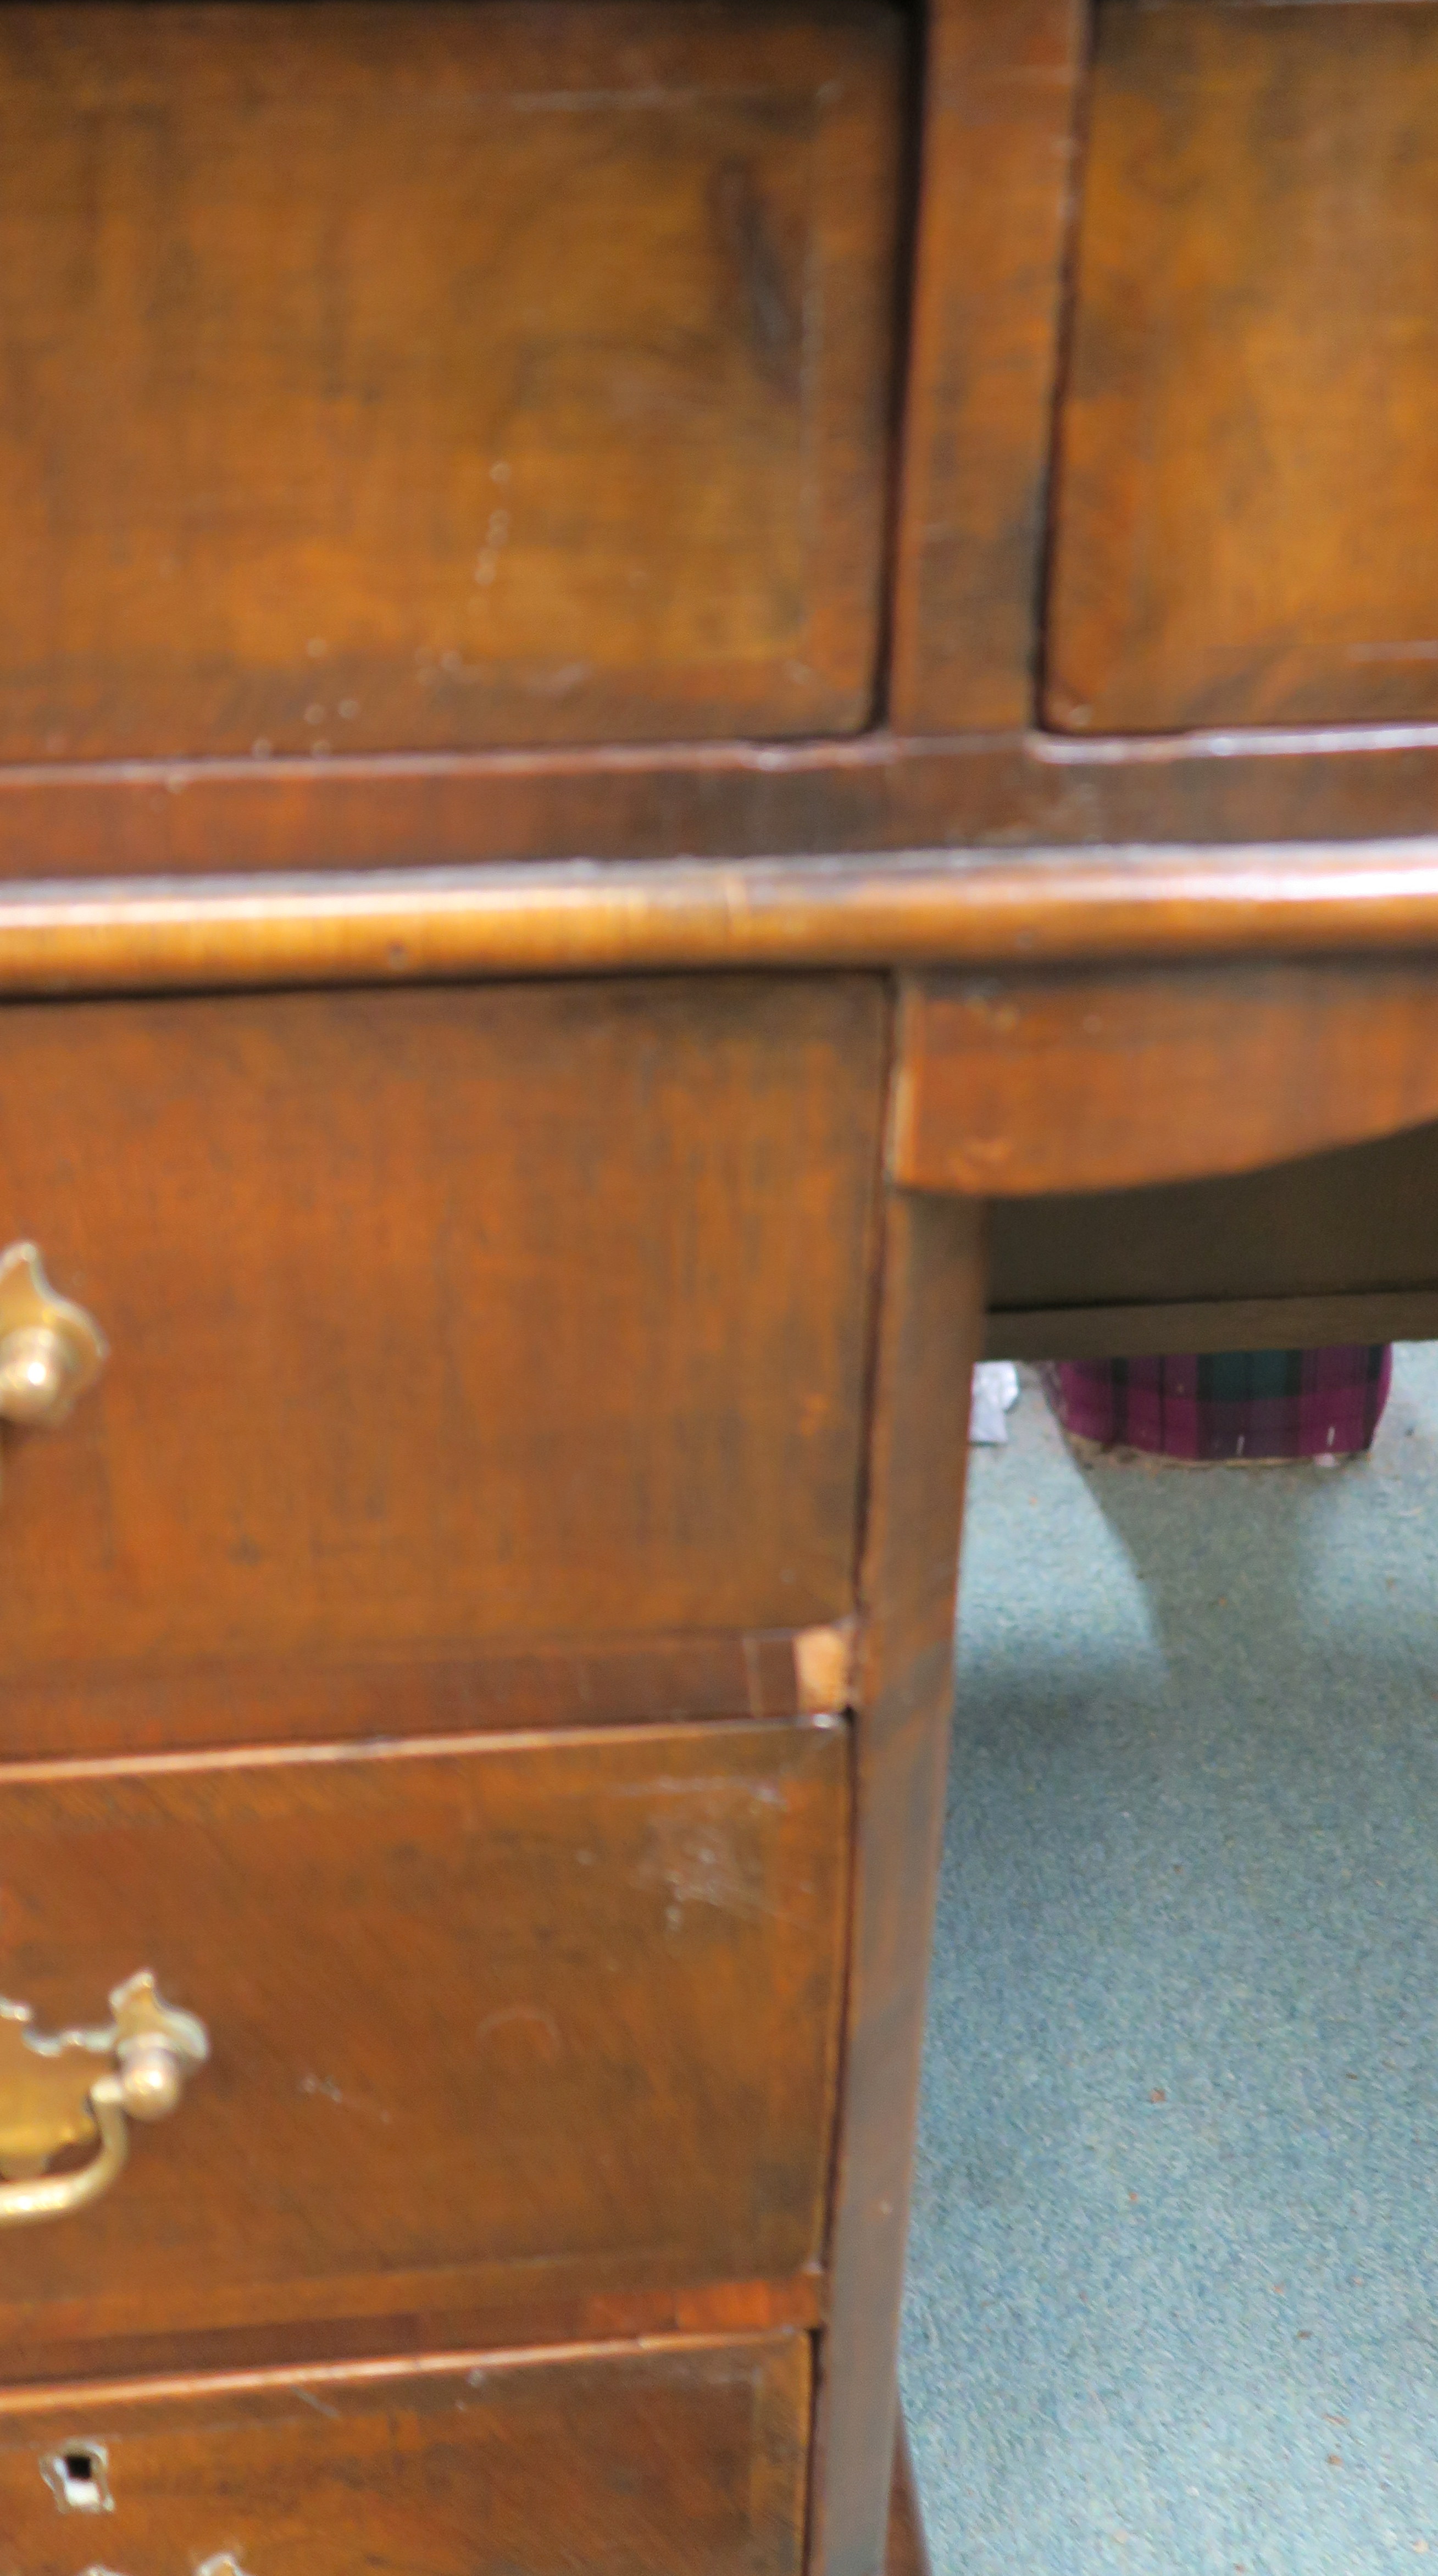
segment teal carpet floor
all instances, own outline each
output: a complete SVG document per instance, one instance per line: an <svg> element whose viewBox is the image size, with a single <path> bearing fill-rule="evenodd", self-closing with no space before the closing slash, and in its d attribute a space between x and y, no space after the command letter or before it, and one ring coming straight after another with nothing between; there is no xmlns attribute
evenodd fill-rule
<svg viewBox="0 0 1438 2576"><path fill-rule="evenodd" d="M1392 1400L1371 1459L1352 1468L1208 1471L1074 1463L1032 1384L1009 1419L1010 1447L974 1453L962 1601L958 1691L902 2377L937 2576L1378 2576L1438 2551L1438 1347L1399 1349Z"/></svg>

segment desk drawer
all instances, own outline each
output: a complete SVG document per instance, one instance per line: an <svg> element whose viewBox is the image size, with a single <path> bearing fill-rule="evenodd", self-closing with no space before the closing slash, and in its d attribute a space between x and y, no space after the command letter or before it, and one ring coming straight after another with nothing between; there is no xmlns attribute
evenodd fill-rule
<svg viewBox="0 0 1438 2576"><path fill-rule="evenodd" d="M525 2312L622 2291L791 2277L818 2258L821 2238L841 1978L848 1794L846 1729L831 1720L456 1742L446 1746L77 1766L0 1774L3 1989L48 2033L103 2021L106 1994L131 1973L152 1970L167 2002L202 2017L212 2048L172 2119L135 2134L128 2165L90 2206L5 2231L0 2340L14 2372L32 2343L208 2333L258 2324L456 2312L495 2314L523 2341Z"/></svg>
<svg viewBox="0 0 1438 2576"><path fill-rule="evenodd" d="M527 0L522 5L70 6L0 10L0 557L8 568L0 663L0 759L307 754L851 729L867 720L874 687L886 473L900 70L899 17L881 7Z"/></svg>
<svg viewBox="0 0 1438 2576"><path fill-rule="evenodd" d="M383 2365L331 2373L244 2374L219 2382L28 2392L0 2411L0 2519L7 2560L29 2576L74 2576L87 2557L135 2576L179 2576L194 2568L241 2576L511 2576L514 2569L565 2570L565 2576L793 2576L800 2564L810 2369L806 2338L794 2337L516 2363L512 2356L469 2355L431 2370ZM66 2454L110 2497L109 2509L60 2511L50 2483Z"/></svg>
<svg viewBox="0 0 1438 2576"><path fill-rule="evenodd" d="M1210 0L1100 0L1069 370L1061 414L1053 513L1048 712L1058 726L1085 733L1363 721L1431 723L1438 714L1438 570L1430 537L1438 368L1438 8L1429 0L1299 0L1295 6L1210 5Z"/></svg>
<svg viewBox="0 0 1438 2576"><path fill-rule="evenodd" d="M277 1732L260 1679L373 1660L389 1674L387 1729L431 1726L426 1671L516 1641L801 1628L841 1617L851 1607L886 1007L876 979L741 979L278 995L0 1010L0 1236L37 1240L56 1287L94 1312L112 1344L108 1369L59 1430L6 1432L0 1514L0 1744L11 1752L248 1739ZM135 1682L164 1693L164 1736L136 1729ZM350 1732L339 1683L331 1712L278 1732ZM100 1674L126 1681L112 1718L101 1709Z"/></svg>

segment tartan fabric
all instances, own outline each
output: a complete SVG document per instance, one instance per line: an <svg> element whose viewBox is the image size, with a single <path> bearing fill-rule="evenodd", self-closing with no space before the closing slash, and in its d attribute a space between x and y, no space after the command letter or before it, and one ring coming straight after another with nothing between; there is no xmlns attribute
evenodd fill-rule
<svg viewBox="0 0 1438 2576"><path fill-rule="evenodd" d="M1155 1454L1194 1461L1292 1459L1359 1453L1370 1446L1391 1385L1391 1345L1309 1349L1054 1364L1044 1375L1057 1414L1066 1431L1104 1446L1124 1445Z"/></svg>

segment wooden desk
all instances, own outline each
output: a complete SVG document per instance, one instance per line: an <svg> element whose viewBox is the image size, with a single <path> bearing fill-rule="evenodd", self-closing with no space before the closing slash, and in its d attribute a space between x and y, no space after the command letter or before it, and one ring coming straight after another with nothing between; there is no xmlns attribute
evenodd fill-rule
<svg viewBox="0 0 1438 2576"><path fill-rule="evenodd" d="M139 1956L215 2041L181 2110L93 2209L5 2240L20 2385L0 2405L6 2502L39 2566L69 2569L69 2521L51 2518L65 2459L99 2457L135 2549L283 2566L346 2550L380 2497L401 2565L501 2476L505 2547L603 2565L651 2528L688 2564L797 2564L812 2477L811 2564L872 2566L886 2532L907 2191L943 1784L969 1369L984 1332L986 1211L1181 1173L1238 1175L1332 1143L1419 1129L1438 1107L1438 852L1416 845L1323 858L693 867L24 890L0 898L5 1042L16 1051L6 1142L66 1288L94 1302L117 1358L53 1442L11 1441L7 1874L30 1994L51 2029ZM546 2469L558 2420L572 2427L562 2485ZM334 1163L322 1188L307 1165L319 1129Z"/></svg>
<svg viewBox="0 0 1438 2576"><path fill-rule="evenodd" d="M1438 846L1438 654L1431 566L1415 547L1437 364L1425 107L1438 74L1438 0L1210 10L1195 0L937 0L926 20L874 0L384 0L130 6L0 6L0 1150L0 1680L0 2524L27 2576L496 2576L866 2576L922 2561L896 2433L895 2350L945 1751L970 1368L976 1353L1424 1330L1437 1288Z"/></svg>

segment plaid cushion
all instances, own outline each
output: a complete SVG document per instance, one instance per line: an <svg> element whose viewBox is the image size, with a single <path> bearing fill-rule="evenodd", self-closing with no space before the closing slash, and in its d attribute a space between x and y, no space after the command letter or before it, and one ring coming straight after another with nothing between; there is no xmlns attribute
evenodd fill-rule
<svg viewBox="0 0 1438 2576"><path fill-rule="evenodd" d="M1298 1458L1361 1452L1371 1444L1391 1383L1391 1345L1353 1345L1314 1350L1268 1351L1056 1364L1044 1373L1050 1396L1064 1429L1105 1446L1126 1445L1151 1453L1198 1461Z"/></svg>

